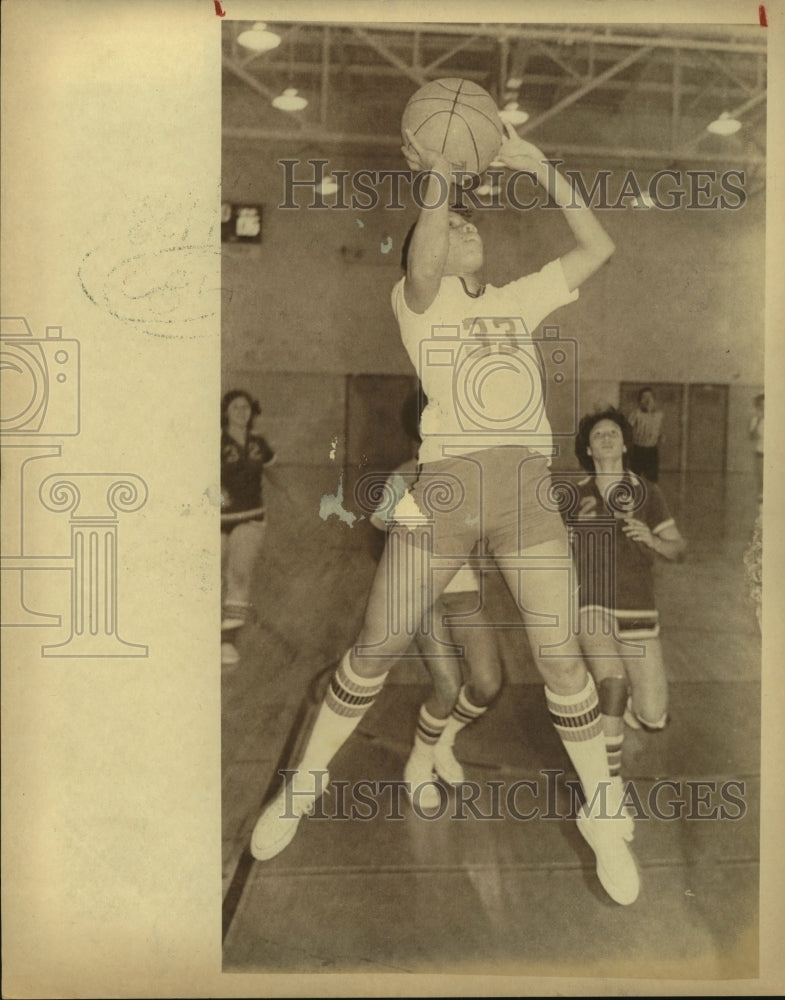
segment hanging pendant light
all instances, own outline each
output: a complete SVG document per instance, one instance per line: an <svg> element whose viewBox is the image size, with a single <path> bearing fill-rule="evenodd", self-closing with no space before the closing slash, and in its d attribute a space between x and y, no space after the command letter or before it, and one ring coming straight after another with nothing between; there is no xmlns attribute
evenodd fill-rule
<svg viewBox="0 0 785 1000"><path fill-rule="evenodd" d="M706 128L710 133L723 136L729 136L738 132L743 124L729 113L725 111L720 114L718 118L708 124Z"/></svg>
<svg viewBox="0 0 785 1000"><path fill-rule="evenodd" d="M482 198L492 198L500 194L500 189L497 183L493 182L489 183L486 182L479 186L476 190L477 195Z"/></svg>
<svg viewBox="0 0 785 1000"><path fill-rule="evenodd" d="M237 42L241 45L256 52L263 52L270 51L278 47L281 42L281 37L274 32L269 30L265 22L256 22L252 28L242 31L237 38Z"/></svg>
<svg viewBox="0 0 785 1000"><path fill-rule="evenodd" d="M318 187L318 191L322 194L335 194L338 190L338 184L332 174L326 174Z"/></svg>
<svg viewBox="0 0 785 1000"><path fill-rule="evenodd" d="M287 111L297 111L302 110L306 107L308 103L307 99L299 95L296 88L286 88L283 93L274 98L271 103L276 109Z"/></svg>
<svg viewBox="0 0 785 1000"><path fill-rule="evenodd" d="M517 101L511 101L506 104L504 108L499 111L499 116L504 123L514 126L523 124L529 119L529 114L520 108Z"/></svg>

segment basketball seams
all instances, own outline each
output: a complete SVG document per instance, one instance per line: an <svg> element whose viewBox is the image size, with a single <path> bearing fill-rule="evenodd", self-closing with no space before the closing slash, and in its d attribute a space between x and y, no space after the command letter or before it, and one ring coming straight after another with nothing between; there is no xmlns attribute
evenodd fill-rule
<svg viewBox="0 0 785 1000"><path fill-rule="evenodd" d="M424 86L434 85L446 90L450 93L460 93L462 89L473 86L477 89L472 92L465 90L466 96L484 96L487 92L480 85L471 83L471 82L461 78L445 78L432 81ZM447 85L448 80L451 83L457 83L459 87L457 91Z"/></svg>
<svg viewBox="0 0 785 1000"><path fill-rule="evenodd" d="M493 150L497 150L504 133L493 98L481 86L456 78L432 81L422 88L418 95L412 95L404 112L402 126L404 132L408 129L428 146L438 150L455 165L479 173L490 159ZM428 107L421 107L424 102Z"/></svg>
<svg viewBox="0 0 785 1000"><path fill-rule="evenodd" d="M468 109L487 121L499 135L503 135L503 129L499 129L497 122L491 116L474 105L467 103L461 103L458 107ZM448 98L444 98L431 96L420 98L413 98L407 103L407 107L423 102L443 102L454 106L455 101L451 103ZM450 113L451 107L442 107L432 113L434 114L445 113Z"/></svg>
<svg viewBox="0 0 785 1000"><path fill-rule="evenodd" d="M492 117L473 105L464 105L469 108L475 113L485 119L499 135L503 135L503 126L500 130L496 122Z"/></svg>
<svg viewBox="0 0 785 1000"><path fill-rule="evenodd" d="M464 125L471 141L474 152L475 160L475 168L479 173L480 163L480 153L472 129L467 121L461 116L457 116Z"/></svg>
<svg viewBox="0 0 785 1000"><path fill-rule="evenodd" d="M455 114L455 108L459 98L464 81L460 80L458 88L454 93L452 105L449 111L449 115L440 152L444 154L446 148L452 125L452 121Z"/></svg>

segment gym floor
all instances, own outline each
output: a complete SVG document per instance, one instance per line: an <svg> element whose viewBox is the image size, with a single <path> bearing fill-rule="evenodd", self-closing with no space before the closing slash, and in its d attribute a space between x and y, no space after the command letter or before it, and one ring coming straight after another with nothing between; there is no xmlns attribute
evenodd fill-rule
<svg viewBox="0 0 785 1000"><path fill-rule="evenodd" d="M482 794L470 807L445 790L443 815L425 820L393 787L370 806L355 801L349 782L400 780L428 677L419 660L396 665L380 698L330 766L332 786L318 815L302 821L294 842L272 862L255 862L246 846L262 803L277 789L277 769L292 766L331 669L357 634L381 541L369 525L314 517L320 495L335 490L323 470L292 466L275 469L278 485L268 489L270 524L254 587L255 618L237 638L240 664L222 669L224 971L252 972L487 972L526 975L715 979L752 978L757 971L760 739L760 637L742 563L757 511L754 483L740 475L665 475L660 482L689 546L685 562L657 566L657 589L670 691L672 725L660 735L626 730L623 771L642 803L633 847L642 875L642 894L632 907L619 907L606 896L596 878L593 855L576 830L567 784L575 775L547 716L542 687L519 629L501 628L505 685L489 712L457 738L456 753ZM497 590L498 621L513 622L514 608L506 591Z"/></svg>

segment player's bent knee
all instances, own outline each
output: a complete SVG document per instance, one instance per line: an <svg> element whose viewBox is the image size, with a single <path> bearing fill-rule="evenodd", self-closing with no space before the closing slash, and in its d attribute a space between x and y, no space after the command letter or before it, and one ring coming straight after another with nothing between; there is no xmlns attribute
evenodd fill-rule
<svg viewBox="0 0 785 1000"><path fill-rule="evenodd" d="M460 688L459 682L454 684L442 682L438 683L434 682L433 687L433 693L427 704L431 713L440 718L445 718L451 711L458 699Z"/></svg>
<svg viewBox="0 0 785 1000"><path fill-rule="evenodd" d="M352 671L362 678L369 679L380 677L388 672L398 660L398 656L387 657L358 655L356 647L350 650L349 663Z"/></svg>
<svg viewBox="0 0 785 1000"><path fill-rule="evenodd" d="M478 707L486 707L492 702L500 690L501 684L500 678L485 678L480 681L473 679L467 687L467 691L468 697L472 704Z"/></svg>
<svg viewBox="0 0 785 1000"><path fill-rule="evenodd" d="M567 659L538 659L537 666L547 686L556 693L566 694L577 692L585 687L589 675L583 662L579 657Z"/></svg>

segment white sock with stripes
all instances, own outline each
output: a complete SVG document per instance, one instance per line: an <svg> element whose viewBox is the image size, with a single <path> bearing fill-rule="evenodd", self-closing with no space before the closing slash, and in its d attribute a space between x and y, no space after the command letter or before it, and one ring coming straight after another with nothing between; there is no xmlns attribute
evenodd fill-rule
<svg viewBox="0 0 785 1000"><path fill-rule="evenodd" d="M433 716L423 704L420 708L414 740L413 752L421 752L431 754L433 746L438 742L449 719L440 719Z"/></svg>
<svg viewBox="0 0 785 1000"><path fill-rule="evenodd" d="M602 727L597 691L592 676L588 674L584 690L573 695L558 695L545 686L547 706L554 726L577 773L588 803L599 801L598 792L601 786L608 788L610 779L605 743Z"/></svg>
<svg viewBox="0 0 785 1000"><path fill-rule="evenodd" d="M440 745L453 746L457 733L466 726L475 721L485 713L487 706L476 706L468 698L466 685L462 685L456 704L444 727L443 731L438 741Z"/></svg>
<svg viewBox="0 0 785 1000"><path fill-rule="evenodd" d="M360 677L351 667L348 651L339 664L332 678L310 735L298 769L301 772L326 769L332 758L353 732L382 689L387 677L387 673L371 678Z"/></svg>

